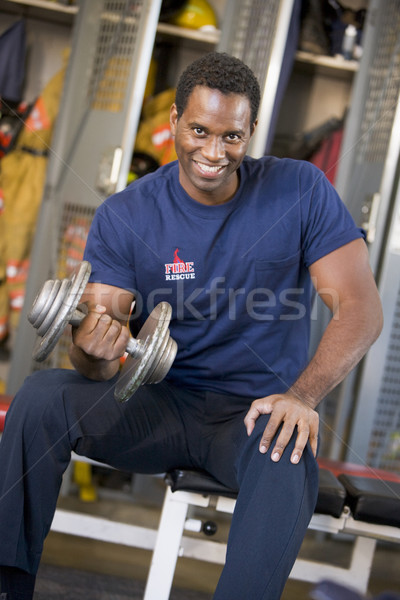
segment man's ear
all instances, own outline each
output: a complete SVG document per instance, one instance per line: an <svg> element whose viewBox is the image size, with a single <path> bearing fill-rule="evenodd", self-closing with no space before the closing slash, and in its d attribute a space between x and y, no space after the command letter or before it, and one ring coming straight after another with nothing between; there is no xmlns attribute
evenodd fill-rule
<svg viewBox="0 0 400 600"><path fill-rule="evenodd" d="M176 126L178 119L177 107L176 107L175 103L171 105L170 114L170 127L172 135L175 136L176 128Z"/></svg>
<svg viewBox="0 0 400 600"><path fill-rule="evenodd" d="M253 124L252 123L250 137L252 137L252 135L253 135L258 124L258 120L257 118Z"/></svg>

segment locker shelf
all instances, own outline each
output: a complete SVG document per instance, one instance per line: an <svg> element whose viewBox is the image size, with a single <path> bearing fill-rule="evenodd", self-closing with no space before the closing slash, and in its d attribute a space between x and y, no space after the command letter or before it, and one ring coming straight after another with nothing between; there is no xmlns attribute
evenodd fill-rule
<svg viewBox="0 0 400 600"><path fill-rule="evenodd" d="M48 0L6 0L5 4L17 4L25 6L49 10L62 13L71 14L75 14L79 11L77 6L71 6Z"/></svg>

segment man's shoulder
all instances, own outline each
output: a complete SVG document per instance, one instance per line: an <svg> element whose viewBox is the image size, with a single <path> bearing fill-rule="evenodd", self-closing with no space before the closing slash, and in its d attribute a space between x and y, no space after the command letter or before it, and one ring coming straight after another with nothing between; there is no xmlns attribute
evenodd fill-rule
<svg viewBox="0 0 400 600"><path fill-rule="evenodd" d="M241 167L241 176L242 182L248 193L255 191L259 193L263 190L271 194L279 193L280 198L286 194L299 194L303 189L311 190L317 182L324 179L324 174L314 165L306 161L289 158L280 158L273 156L264 156L259 158L245 157Z"/></svg>
<svg viewBox="0 0 400 600"><path fill-rule="evenodd" d="M124 189L112 195L104 202L103 207L107 208L117 207L121 208L125 206L132 208L133 203L134 205L143 204L150 207L152 201L156 201L165 196L165 190L171 185L173 181L178 179L178 169L177 160L165 165L150 173L134 181Z"/></svg>
<svg viewBox="0 0 400 600"><path fill-rule="evenodd" d="M246 156L243 162L244 169L251 175L255 173L268 174L283 173L292 174L305 172L306 173L315 174L320 172L318 168L310 162L291 158L277 157L271 155L267 155L258 158L254 158L250 156Z"/></svg>
<svg viewBox="0 0 400 600"><path fill-rule="evenodd" d="M130 194L134 195L147 194L152 190L166 185L168 182L173 181L179 176L178 165L177 161L173 161L138 179L132 183L124 190L128 196Z"/></svg>

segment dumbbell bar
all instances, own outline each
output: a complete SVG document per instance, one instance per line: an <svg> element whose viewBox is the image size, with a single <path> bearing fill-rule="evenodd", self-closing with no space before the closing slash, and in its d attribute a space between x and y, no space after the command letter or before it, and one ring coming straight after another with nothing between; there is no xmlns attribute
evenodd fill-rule
<svg viewBox="0 0 400 600"><path fill-rule="evenodd" d="M129 399L140 385L147 383L158 383L166 376L175 358L177 350L177 343L170 337L169 328L172 310L168 302L161 302L153 310L135 338L130 338L126 350L128 355L122 368L116 386L114 394L117 400L123 402ZM86 315L78 306L91 272L91 264L84 260L70 278L61 280L49 280L45 282L37 296L28 315L28 319L36 330L39 337L33 351L33 360L42 361L46 359L55 347L67 324L78 326Z"/></svg>

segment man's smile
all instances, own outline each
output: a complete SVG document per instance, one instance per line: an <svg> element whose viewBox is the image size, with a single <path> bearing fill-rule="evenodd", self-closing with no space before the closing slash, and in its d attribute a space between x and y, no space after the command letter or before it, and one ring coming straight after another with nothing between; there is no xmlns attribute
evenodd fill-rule
<svg viewBox="0 0 400 600"><path fill-rule="evenodd" d="M209 165L195 160L193 161L201 172L207 175L214 175L218 174L224 169L226 165L217 165L215 166Z"/></svg>

